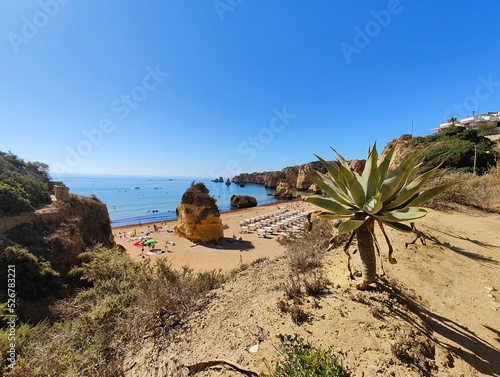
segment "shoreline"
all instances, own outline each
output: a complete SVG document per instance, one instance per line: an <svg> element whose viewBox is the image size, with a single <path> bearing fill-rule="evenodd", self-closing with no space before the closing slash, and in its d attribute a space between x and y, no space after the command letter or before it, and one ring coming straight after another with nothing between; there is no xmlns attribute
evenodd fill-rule
<svg viewBox="0 0 500 377"><path fill-rule="evenodd" d="M227 211L220 211L221 217L226 214L230 214L253 209L258 208L264 208L278 205L278 209L289 203L302 202L302 200L298 199L292 200L277 200L272 203L267 203L253 207L247 208L235 209L231 209ZM175 219L159 220L147 221L138 223L134 223L125 225L119 225L113 226L111 222L111 229L119 229L123 228L136 227L158 223L162 223L177 222L177 216Z"/></svg>
<svg viewBox="0 0 500 377"><path fill-rule="evenodd" d="M229 211L220 214L224 229L223 238L217 242L195 243L176 234L174 230L177 220L171 220L160 222L144 223L140 225L134 225L114 227L112 231L116 244L124 247L131 260L138 262L147 261L153 261L158 258L166 259L173 269L179 270L187 266L195 272L215 270L229 271L262 258L267 258L273 260L284 256L285 248L277 241L280 236L276 234L268 235L264 238L259 237L256 231L244 233L240 233L240 221L246 219L271 213L288 208L290 212L293 204L298 210L305 211L315 209L313 205L300 200L296 200ZM145 247L143 256L141 247L133 244L137 244L137 237L145 232L150 232L149 236L158 242L152 247ZM154 230L154 225L162 227Z"/></svg>

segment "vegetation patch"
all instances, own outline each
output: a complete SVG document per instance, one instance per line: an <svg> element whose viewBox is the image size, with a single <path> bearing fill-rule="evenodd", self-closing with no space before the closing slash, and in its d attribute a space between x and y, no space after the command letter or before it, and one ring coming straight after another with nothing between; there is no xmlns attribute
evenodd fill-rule
<svg viewBox="0 0 500 377"><path fill-rule="evenodd" d="M277 361L273 367L268 367L270 374L263 374L264 377L346 377L352 376L351 372L343 365L341 360L336 356L332 350L324 350L305 342L302 338L297 335L293 336L289 335L278 335L279 343L278 351L283 360Z"/></svg>

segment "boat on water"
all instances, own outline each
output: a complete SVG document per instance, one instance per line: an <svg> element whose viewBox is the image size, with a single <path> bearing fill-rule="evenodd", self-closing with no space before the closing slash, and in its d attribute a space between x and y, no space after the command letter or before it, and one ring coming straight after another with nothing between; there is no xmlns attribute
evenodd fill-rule
<svg viewBox="0 0 500 377"><path fill-rule="evenodd" d="M241 183L240 185L239 183L239 187L245 187L245 184Z"/></svg>

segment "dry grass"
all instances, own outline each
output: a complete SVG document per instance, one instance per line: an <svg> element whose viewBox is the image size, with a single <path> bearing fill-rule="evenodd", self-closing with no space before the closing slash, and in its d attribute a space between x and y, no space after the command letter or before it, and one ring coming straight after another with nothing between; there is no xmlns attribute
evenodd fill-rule
<svg viewBox="0 0 500 377"><path fill-rule="evenodd" d="M125 374L122 368L124 357L127 351L141 348L145 338L152 338L158 341L165 339L174 339L178 331L192 312L203 308L209 301L208 293L232 277L232 273L227 274L220 271L209 271L194 273L192 269L173 270L168 263L161 259L155 264L138 264L131 262L127 255L115 250L110 250L100 247L96 247L80 255L84 260L82 266L73 270L72 275L81 277L87 284L88 288L80 291L72 298L58 302L52 309L59 320L50 326L45 325L43 334L23 343L23 335L18 341L25 345L17 350L19 357L14 368L8 375L28 377L41 376L120 376ZM29 333L35 333L38 326L34 326ZM0 376L4 374L0 368Z"/></svg>
<svg viewBox="0 0 500 377"><path fill-rule="evenodd" d="M313 222L312 231L303 233L299 236L295 238L285 239L283 242L286 248L286 253L289 269L288 277L282 285L284 293L284 298L278 301L278 307L282 312L290 314L294 323L301 324L310 320L311 316L304 307L305 297L317 297L325 294L328 292L330 284L323 271L324 260L330 240L335 232L333 222L316 218Z"/></svg>
<svg viewBox="0 0 500 377"><path fill-rule="evenodd" d="M433 209L442 210L456 209L461 206L468 207L484 211L500 213L500 168L498 165L491 169L487 174L480 176L469 173L457 172L442 174L433 179L430 185L435 186L451 182L455 182L456 184L437 197L428 202L426 206Z"/></svg>

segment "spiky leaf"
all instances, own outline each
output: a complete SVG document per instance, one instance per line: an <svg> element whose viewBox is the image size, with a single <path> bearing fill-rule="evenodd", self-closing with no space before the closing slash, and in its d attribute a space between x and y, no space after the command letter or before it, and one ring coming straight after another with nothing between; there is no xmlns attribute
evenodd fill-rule
<svg viewBox="0 0 500 377"><path fill-rule="evenodd" d="M366 220L354 220L353 219L342 222L338 228L339 235L340 234L342 234L350 232L359 228L365 221Z"/></svg>
<svg viewBox="0 0 500 377"><path fill-rule="evenodd" d="M376 149L376 142L373 148L369 152L361 178L362 187L365 193L365 200L368 200L376 195L378 191L378 183L380 174L377 163L378 161L378 153Z"/></svg>
<svg viewBox="0 0 500 377"><path fill-rule="evenodd" d="M313 204L325 209L330 212L340 215L345 216L352 216L358 209L352 209L345 206L333 200L325 198L318 196L311 196L306 198L307 201Z"/></svg>

